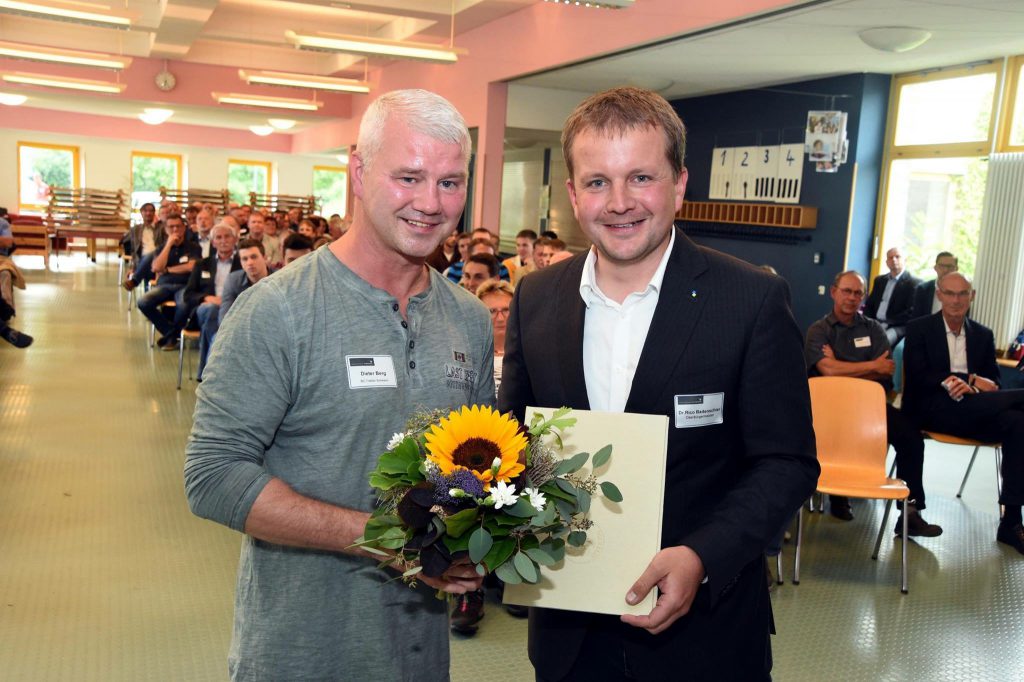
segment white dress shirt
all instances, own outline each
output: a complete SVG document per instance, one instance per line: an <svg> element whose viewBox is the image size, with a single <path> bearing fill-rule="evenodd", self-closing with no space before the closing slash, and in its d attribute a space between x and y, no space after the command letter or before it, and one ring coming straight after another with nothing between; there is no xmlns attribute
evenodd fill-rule
<svg viewBox="0 0 1024 682"><path fill-rule="evenodd" d="M968 367L966 349L966 340L964 327L962 325L959 334L955 334L950 328L944 317L943 319L946 331L946 338L949 352L950 364L950 372L968 374Z"/></svg>
<svg viewBox="0 0 1024 682"><path fill-rule="evenodd" d="M225 260L218 257L216 265L215 282L215 295L219 297L223 296L223 290L227 279L230 274L233 263L233 257L229 258Z"/></svg>
<svg viewBox="0 0 1024 682"><path fill-rule="evenodd" d="M584 321L583 364L590 409L597 411L618 412L624 411L635 373L657 305L667 264L674 245L675 231L672 230L669 244L658 268L644 289L630 294L620 304L609 298L601 291L596 281L596 251L592 248L584 265L579 292L587 308Z"/></svg>

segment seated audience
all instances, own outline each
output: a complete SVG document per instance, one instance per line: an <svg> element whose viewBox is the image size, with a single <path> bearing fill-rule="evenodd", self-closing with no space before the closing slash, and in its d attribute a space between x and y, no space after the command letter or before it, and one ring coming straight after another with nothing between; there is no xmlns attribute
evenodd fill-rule
<svg viewBox="0 0 1024 682"><path fill-rule="evenodd" d="M533 255L534 242L538 239L535 231L526 229L516 233L516 255L506 259L502 263L509 273L511 283L516 284L524 276L534 270Z"/></svg>
<svg viewBox="0 0 1024 682"><path fill-rule="evenodd" d="M457 284L461 282L463 267L471 255L470 248L473 238L472 233L460 233L457 238L456 243L457 249L453 257L458 258L447 269L444 273L449 280Z"/></svg>
<svg viewBox="0 0 1024 682"><path fill-rule="evenodd" d="M0 335L4 340L18 348L24 348L30 345L34 341L32 337L9 326L9 320L16 315L13 288L25 289L25 281L23 275L14 263L10 256L14 247L13 231L7 218L8 214L6 208L0 208Z"/></svg>
<svg viewBox="0 0 1024 682"><path fill-rule="evenodd" d="M951 253L943 251L936 256L934 267L936 274L936 279L920 283L915 290L914 297L910 319L935 314L940 310L941 304L937 296L936 282L947 274L958 271L958 259Z"/></svg>
<svg viewBox="0 0 1024 682"><path fill-rule="evenodd" d="M544 269L548 266L550 258L553 252L550 245L551 239L544 237L540 237L534 244L533 254L534 268L536 270Z"/></svg>
<svg viewBox="0 0 1024 682"><path fill-rule="evenodd" d="M203 259L209 257L211 248L212 229L215 223L213 213L205 211L200 211L196 214L194 223L196 234L196 240L200 247Z"/></svg>
<svg viewBox="0 0 1024 682"><path fill-rule="evenodd" d="M194 311L200 331L200 357L197 376L201 378L212 339L218 327L219 309L226 283L230 273L241 269L239 258L235 253L236 238L233 230L227 225L222 223L213 229L214 252L193 269L184 296L189 318Z"/></svg>
<svg viewBox="0 0 1024 682"><path fill-rule="evenodd" d="M269 265L275 268L283 266L283 250L282 245L283 237L277 221L273 215L269 215L264 218L264 235L261 241L264 248L265 257Z"/></svg>
<svg viewBox="0 0 1024 682"><path fill-rule="evenodd" d="M338 214L333 214L328 221L328 229L329 235L332 241L339 239L348 230L348 225L345 220Z"/></svg>
<svg viewBox="0 0 1024 682"><path fill-rule="evenodd" d="M290 225L290 229L294 231L298 231L299 224L303 217L303 210L298 207L293 207L288 209L286 214Z"/></svg>
<svg viewBox="0 0 1024 682"><path fill-rule="evenodd" d="M122 285L126 290L130 290L142 282L147 281L153 277L151 266L153 255L162 248L166 237L164 230L154 222L156 217L156 207L151 203L145 203L139 208L143 223L131 227L127 233L121 240L127 254L131 255L132 259L128 273Z"/></svg>
<svg viewBox="0 0 1024 682"><path fill-rule="evenodd" d="M832 311L808 329L805 345L805 359L809 376L844 376L862 378L878 382L887 390L891 390L894 366L886 333L879 322L858 313L864 294L865 280L857 271L848 271L836 275L830 291L833 302ZM886 409L886 426L888 442L896 451L897 476L905 482L910 490L907 505L897 504L907 515L908 533L913 536L935 537L942 533L941 527L926 522L919 512L926 507L923 479L924 442L920 432L906 415L888 403ZM843 520L853 520L853 515L848 498L832 495L829 503L832 515ZM896 534L902 533L902 516L896 523Z"/></svg>
<svg viewBox="0 0 1024 682"><path fill-rule="evenodd" d="M298 233L288 234L283 243L284 258L283 261L285 267L297 259L313 251L313 242L306 236Z"/></svg>
<svg viewBox="0 0 1024 682"><path fill-rule="evenodd" d="M548 259L548 267L562 261L567 260L573 257L573 253L566 249L561 251L554 251Z"/></svg>
<svg viewBox="0 0 1024 682"><path fill-rule="evenodd" d="M198 244L186 240L186 232L184 222L179 213L170 213L163 222L166 238L163 248L153 257L152 270L157 276L157 284L139 299L138 308L154 325L160 336L158 344L161 348L177 346L178 336L187 319L184 300L184 290L195 263L201 259L201 253ZM174 322L169 322L159 308L161 304L172 300L176 302Z"/></svg>
<svg viewBox="0 0 1024 682"><path fill-rule="evenodd" d="M494 246L493 240L485 237L480 237L472 240L470 244L470 252L471 256L481 254L491 255L497 257L497 252ZM510 281L510 276L506 267L499 260L499 278L505 281Z"/></svg>
<svg viewBox="0 0 1024 682"><path fill-rule="evenodd" d="M496 257L490 254L471 255L463 270L463 275L460 284L471 293L476 294L478 287L486 281L499 279L500 265Z"/></svg>
<svg viewBox="0 0 1024 682"><path fill-rule="evenodd" d="M269 275L274 270L266 260L263 243L249 239L238 242L238 256L241 266L241 271L231 273L226 282L219 311L219 323L222 323L238 296L242 292Z"/></svg>
<svg viewBox="0 0 1024 682"><path fill-rule="evenodd" d="M899 248L893 247L886 252L886 264L889 270L887 274L879 275L874 281L864 311L866 317L877 320L885 330L890 347L894 348L905 335L906 324L911 318L913 307L915 291L921 281L904 268L903 256Z"/></svg>
<svg viewBox="0 0 1024 682"><path fill-rule="evenodd" d="M999 501L1004 510L996 534L996 539L1024 554L1024 530L1022 526L1021 507L1024 502L1024 389L1000 390L993 331L967 317L974 293L970 279L963 274L952 272L938 278L937 293L941 306L938 313L910 321L904 343L905 385L902 407L920 428L967 438L1002 443L1002 481Z"/></svg>

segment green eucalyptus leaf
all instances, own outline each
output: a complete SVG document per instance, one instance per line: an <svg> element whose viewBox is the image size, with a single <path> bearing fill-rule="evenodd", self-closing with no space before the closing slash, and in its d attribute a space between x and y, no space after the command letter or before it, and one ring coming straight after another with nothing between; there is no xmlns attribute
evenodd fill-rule
<svg viewBox="0 0 1024 682"><path fill-rule="evenodd" d="M600 483L601 490L605 497L611 501L617 503L623 501L623 496L615 484L607 481Z"/></svg>
<svg viewBox="0 0 1024 682"><path fill-rule="evenodd" d="M557 563L554 557L542 546L536 548L525 550L525 553L539 565L547 566L551 566Z"/></svg>
<svg viewBox="0 0 1024 682"><path fill-rule="evenodd" d="M499 566L494 570L494 574L506 584L518 584L522 583L522 579L516 570L512 562L507 561Z"/></svg>
<svg viewBox="0 0 1024 682"><path fill-rule="evenodd" d="M490 550L484 558L482 563L489 567L498 566L506 562L516 549L516 541L512 538L502 538L494 542Z"/></svg>
<svg viewBox="0 0 1024 682"><path fill-rule="evenodd" d="M523 578L527 583L536 583L539 578L539 570L537 565L527 555L522 552L517 552L513 558L513 563L516 570Z"/></svg>
<svg viewBox="0 0 1024 682"><path fill-rule="evenodd" d="M536 511L527 499L519 498L516 503L516 504L511 507L507 508L507 514L514 517L521 518L528 518L534 515Z"/></svg>
<svg viewBox="0 0 1024 682"><path fill-rule="evenodd" d="M467 533L463 533L459 538L451 537L446 535L442 540L451 553L460 552L468 551L469 538L471 536Z"/></svg>
<svg viewBox="0 0 1024 682"><path fill-rule="evenodd" d="M575 504L577 499L577 488L570 482L568 480L559 478L559 479L554 480L558 488L568 495L572 496L571 502Z"/></svg>
<svg viewBox="0 0 1024 682"><path fill-rule="evenodd" d="M590 454L586 452L581 452L559 463L556 467L554 473L557 476L575 472L585 465Z"/></svg>
<svg viewBox="0 0 1024 682"><path fill-rule="evenodd" d="M612 452L612 445L608 444L600 449L594 455L592 461L592 468L595 470L606 464L610 459Z"/></svg>
<svg viewBox="0 0 1024 682"><path fill-rule="evenodd" d="M487 572L486 567L482 564L475 564L475 571L478 575L482 577L486 576Z"/></svg>
<svg viewBox="0 0 1024 682"><path fill-rule="evenodd" d="M475 563L480 563L490 550L493 544L491 536L486 529L480 527L473 532L469 539L468 547L470 560Z"/></svg>
<svg viewBox="0 0 1024 682"><path fill-rule="evenodd" d="M591 501L591 495L584 490L580 489L577 492L577 499L578 511L585 514L589 512Z"/></svg>
<svg viewBox="0 0 1024 682"><path fill-rule="evenodd" d="M572 531L569 535L567 540L568 544L577 547L581 547L585 544L587 535L582 531Z"/></svg>
<svg viewBox="0 0 1024 682"><path fill-rule="evenodd" d="M575 512L575 504L561 500L557 500L555 505L562 518L563 522L568 523Z"/></svg>
<svg viewBox="0 0 1024 682"><path fill-rule="evenodd" d="M549 497L556 498L571 502L575 502L575 498L573 494L567 493L559 488L556 481L549 481L539 489Z"/></svg>
<svg viewBox="0 0 1024 682"><path fill-rule="evenodd" d="M445 518L444 522L447 534L452 537L460 537L474 525L477 519L477 509L476 507L460 511Z"/></svg>
<svg viewBox="0 0 1024 682"><path fill-rule="evenodd" d="M565 555L565 544L564 540L557 538L550 538L540 545L554 560L556 563L562 561Z"/></svg>

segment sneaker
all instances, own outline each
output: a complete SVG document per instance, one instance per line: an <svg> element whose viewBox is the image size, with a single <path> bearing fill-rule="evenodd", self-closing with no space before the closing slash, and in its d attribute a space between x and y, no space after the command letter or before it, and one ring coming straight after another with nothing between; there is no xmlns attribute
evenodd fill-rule
<svg viewBox="0 0 1024 682"><path fill-rule="evenodd" d="M935 524L930 524L924 520L919 511L912 505L908 504L905 508L905 513L909 514L907 521L907 525L908 535L912 536L929 537L936 537L942 534L943 530L941 527ZM897 518L895 533L898 537L902 535L902 525L903 515Z"/></svg>
<svg viewBox="0 0 1024 682"><path fill-rule="evenodd" d="M28 335L14 329L6 325L0 326L0 336L8 342L18 348L25 348L33 344L34 338Z"/></svg>
<svg viewBox="0 0 1024 682"><path fill-rule="evenodd" d="M476 635L479 621L484 617L484 590L477 590L458 595L455 599L455 604L450 619L450 628L454 632L468 636Z"/></svg>
<svg viewBox="0 0 1024 682"><path fill-rule="evenodd" d="M1024 554L1024 526L1020 523L1009 523L1005 521L1001 521L998 527L997 534L997 541L1008 545L1016 549L1019 553Z"/></svg>

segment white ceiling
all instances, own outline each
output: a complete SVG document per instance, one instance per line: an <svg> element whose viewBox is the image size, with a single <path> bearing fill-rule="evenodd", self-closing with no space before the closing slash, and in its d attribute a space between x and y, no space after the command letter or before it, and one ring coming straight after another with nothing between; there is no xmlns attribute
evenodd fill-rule
<svg viewBox="0 0 1024 682"><path fill-rule="evenodd" d="M728 92L854 72L901 73L1024 53L1024 0L837 0L808 3L777 14L674 39L670 42L518 79L517 84L590 92L628 83L656 89L669 98ZM913 51L899 54L880 52L862 43L856 33L864 27L907 26L932 31L932 39Z"/></svg>

